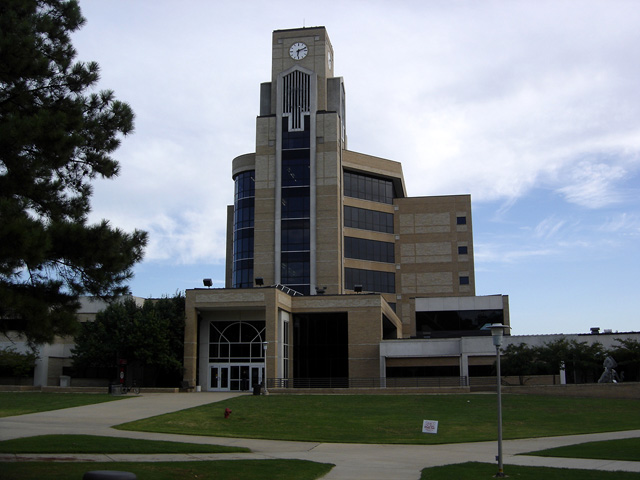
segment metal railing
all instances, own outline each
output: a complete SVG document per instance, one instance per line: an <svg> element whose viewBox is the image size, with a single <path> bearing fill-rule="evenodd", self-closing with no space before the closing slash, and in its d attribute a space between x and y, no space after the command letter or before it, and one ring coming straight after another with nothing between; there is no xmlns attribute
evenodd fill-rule
<svg viewBox="0 0 640 480"><path fill-rule="evenodd" d="M267 388L298 388L302 389L317 388L398 388L433 387L465 387L469 386L469 382L468 377L464 376L458 377L399 377L365 378L273 378L267 379Z"/></svg>

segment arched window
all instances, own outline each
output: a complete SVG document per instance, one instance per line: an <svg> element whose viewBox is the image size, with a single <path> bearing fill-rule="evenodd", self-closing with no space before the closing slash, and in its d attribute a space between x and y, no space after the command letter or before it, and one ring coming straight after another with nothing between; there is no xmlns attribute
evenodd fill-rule
<svg viewBox="0 0 640 480"><path fill-rule="evenodd" d="M212 363L241 363L264 362L263 342L265 341L265 322L235 321L237 322L210 322L210 340L209 361Z"/></svg>

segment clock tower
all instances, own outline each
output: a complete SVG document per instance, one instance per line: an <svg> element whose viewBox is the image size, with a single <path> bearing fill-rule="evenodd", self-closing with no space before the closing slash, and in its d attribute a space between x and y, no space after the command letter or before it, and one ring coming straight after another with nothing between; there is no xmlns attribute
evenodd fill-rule
<svg viewBox="0 0 640 480"><path fill-rule="evenodd" d="M242 192L240 188L240 203L235 206L232 287L250 287L255 277L263 278L266 284L281 284L305 295L315 295L318 289L342 294L342 241L341 160L346 141L345 127L344 88L341 78L333 76L334 60L333 49L324 26L289 30L278 30L273 33L271 82L261 84L260 114L257 120L256 153L250 158L243 156L234 161L234 177L236 181L236 202L238 202L238 186L247 185L241 174L250 175L254 184L253 228L248 228L238 214L243 216Z"/></svg>

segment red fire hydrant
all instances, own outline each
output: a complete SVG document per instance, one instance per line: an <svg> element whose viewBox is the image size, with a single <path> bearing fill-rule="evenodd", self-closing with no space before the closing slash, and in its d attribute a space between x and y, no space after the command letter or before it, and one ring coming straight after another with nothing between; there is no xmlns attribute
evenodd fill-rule
<svg viewBox="0 0 640 480"><path fill-rule="evenodd" d="M228 408L226 408L224 414L225 419L230 417L230 416L232 412L232 410Z"/></svg>

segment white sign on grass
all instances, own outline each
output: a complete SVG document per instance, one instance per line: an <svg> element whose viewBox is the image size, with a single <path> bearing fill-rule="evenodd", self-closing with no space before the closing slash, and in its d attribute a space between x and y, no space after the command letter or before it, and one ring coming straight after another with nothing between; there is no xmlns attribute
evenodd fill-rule
<svg viewBox="0 0 640 480"><path fill-rule="evenodd" d="M422 433L437 434L438 426L438 421L427 420L423 420L423 422Z"/></svg>

